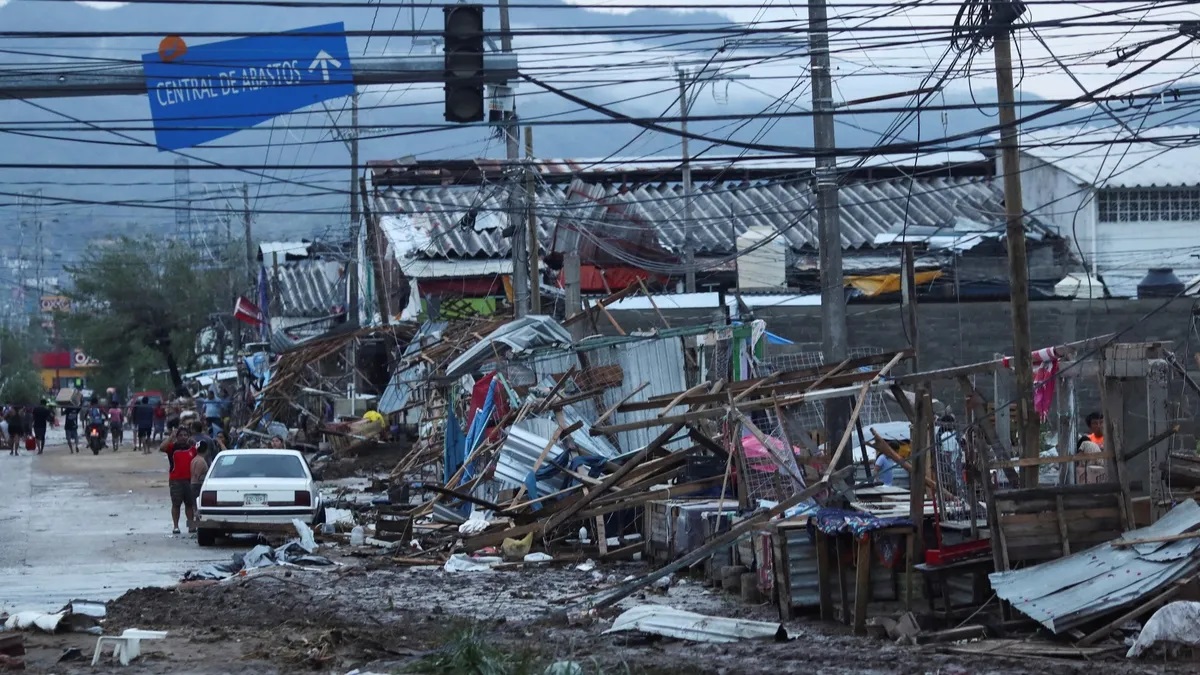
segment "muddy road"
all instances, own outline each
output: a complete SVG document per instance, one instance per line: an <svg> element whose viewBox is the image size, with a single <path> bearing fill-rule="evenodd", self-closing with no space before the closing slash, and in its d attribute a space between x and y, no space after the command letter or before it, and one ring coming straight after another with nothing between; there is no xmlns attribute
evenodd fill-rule
<svg viewBox="0 0 1200 675"><path fill-rule="evenodd" d="M175 584L182 572L199 562L226 558L229 554L221 550L200 550L193 538L171 536L165 460L160 454L143 455L124 448L118 452L68 454L65 445L49 444L43 455L0 456L0 611L54 610L73 598L112 600L132 587Z"/></svg>

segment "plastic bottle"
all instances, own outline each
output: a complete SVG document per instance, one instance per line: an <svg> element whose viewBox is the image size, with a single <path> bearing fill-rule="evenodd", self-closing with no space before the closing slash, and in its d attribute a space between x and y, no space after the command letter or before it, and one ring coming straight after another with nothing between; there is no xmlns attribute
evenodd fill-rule
<svg viewBox="0 0 1200 675"><path fill-rule="evenodd" d="M361 525L357 525L351 530L350 543L353 546L362 546L365 542L365 530Z"/></svg>

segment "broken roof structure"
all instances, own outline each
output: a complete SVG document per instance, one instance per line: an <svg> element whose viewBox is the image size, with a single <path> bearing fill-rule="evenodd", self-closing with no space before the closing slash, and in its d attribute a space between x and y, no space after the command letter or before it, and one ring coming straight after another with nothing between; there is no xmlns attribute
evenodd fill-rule
<svg viewBox="0 0 1200 675"><path fill-rule="evenodd" d="M990 579L997 596L1056 634L1081 626L1094 619L1152 598L1176 582L1194 576L1200 569L1200 506L1192 499L1177 505L1153 525L1127 532L1120 539L1032 567L991 574Z"/></svg>

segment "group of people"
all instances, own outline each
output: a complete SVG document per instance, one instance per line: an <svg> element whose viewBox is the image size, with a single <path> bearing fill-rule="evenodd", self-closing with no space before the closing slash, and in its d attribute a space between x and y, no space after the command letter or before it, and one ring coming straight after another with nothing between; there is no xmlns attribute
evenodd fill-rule
<svg viewBox="0 0 1200 675"><path fill-rule="evenodd" d="M42 400L36 405L31 406L27 405L5 404L0 412L0 439L9 450L10 456L18 456L22 447L41 455L44 451L48 427L57 426L56 416L46 400Z"/></svg>
<svg viewBox="0 0 1200 675"><path fill-rule="evenodd" d="M204 479L213 460L229 447L229 441L223 429L210 435L211 426L207 420L201 421L194 412L184 412L178 425L160 445L158 449L168 457L168 480L171 508L173 534L180 534L180 512L186 516L186 526L189 532L195 532L198 505ZM270 447L283 447L282 439L275 437Z"/></svg>

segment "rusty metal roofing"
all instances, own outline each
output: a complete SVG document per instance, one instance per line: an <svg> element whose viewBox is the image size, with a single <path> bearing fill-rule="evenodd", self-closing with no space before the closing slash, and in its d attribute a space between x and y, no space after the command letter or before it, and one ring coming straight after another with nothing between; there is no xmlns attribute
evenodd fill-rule
<svg viewBox="0 0 1200 675"><path fill-rule="evenodd" d="M686 219L682 187L676 183L593 185L606 201L621 208L624 226L634 237L650 229L663 249L681 252L689 231L698 254L718 255L734 252L737 235L756 225L779 229L791 248L814 250L818 246L811 188L807 180L769 180L752 183L722 182L699 187L692 195L691 219ZM896 178L844 184L840 191L843 247L853 249L872 246L877 236L907 222L911 225L946 226L959 217L998 227L1003 223L1003 204L1000 184L983 177L932 177L928 178ZM428 229L429 242L418 255L431 258L502 257L510 254L510 238L503 233L509 224L506 212L507 193L502 184L388 187L375 195L377 213L410 218L415 225ZM585 209L566 204L568 184L542 183L537 191L535 210L541 249L550 250L556 223L573 218L585 232L596 229ZM607 222L606 232L622 225Z"/></svg>

